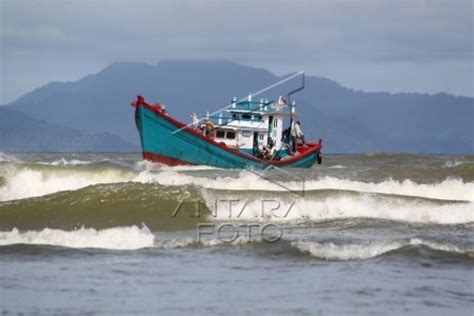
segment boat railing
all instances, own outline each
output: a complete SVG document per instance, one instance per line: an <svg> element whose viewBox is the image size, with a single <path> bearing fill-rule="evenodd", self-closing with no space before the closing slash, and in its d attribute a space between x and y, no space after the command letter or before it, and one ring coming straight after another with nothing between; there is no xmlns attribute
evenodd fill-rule
<svg viewBox="0 0 474 316"><path fill-rule="evenodd" d="M250 117L243 117L241 116L237 117L225 116L214 115L209 117L213 122L217 122L218 124L229 123L233 121L238 121L257 122L261 122L263 118L259 117L252 116Z"/></svg>

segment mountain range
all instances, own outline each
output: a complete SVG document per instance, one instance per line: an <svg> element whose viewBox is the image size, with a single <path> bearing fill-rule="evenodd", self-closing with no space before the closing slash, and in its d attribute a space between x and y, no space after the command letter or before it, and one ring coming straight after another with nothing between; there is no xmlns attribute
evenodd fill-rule
<svg viewBox="0 0 474 316"><path fill-rule="evenodd" d="M73 82L52 82L41 87L0 108L0 151L130 151L139 150L139 139L134 123L132 110L129 105L138 95L144 95L151 103L158 102L166 105L168 113L187 122L192 112L203 114L207 111L212 112L229 103L232 97L243 98L250 92L264 88L282 79L266 70L242 65L223 60L201 61L177 61L163 61L155 65L125 62L114 63L97 73ZM307 139L324 138L326 152L350 153L369 152L452 153L474 153L473 127L474 109L474 98L439 93L433 95L414 93L368 93L347 88L329 79L307 75L304 90L294 96ZM258 96L275 99L298 80L296 79ZM28 143L29 135L42 138L43 142L32 144ZM11 132L15 129L22 130L20 134ZM57 137L50 138L51 133Z"/></svg>
<svg viewBox="0 0 474 316"><path fill-rule="evenodd" d="M107 152L131 152L139 150L139 146L125 141L119 137L106 132L92 133L74 129L47 122L33 118L19 111L0 107L0 150L4 152Z"/></svg>

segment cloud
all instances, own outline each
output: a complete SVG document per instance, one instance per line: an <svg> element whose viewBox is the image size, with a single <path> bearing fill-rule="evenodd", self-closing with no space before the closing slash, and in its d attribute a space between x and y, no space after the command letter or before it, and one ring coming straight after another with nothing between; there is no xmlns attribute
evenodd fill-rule
<svg viewBox="0 0 474 316"><path fill-rule="evenodd" d="M302 64L315 75L323 63L357 65L411 63L425 67L455 61L469 65L473 59L472 39L473 35L472 1L239 1L62 1L56 0L22 1L2 0L1 5L2 23L1 21L2 64L9 64L8 71L14 71L16 65L31 65L33 71L38 63L50 64L52 68L50 74L54 77L55 69L74 64L105 65L116 60L132 60L152 63L169 58L198 59L223 58L254 65L264 65L281 72L297 68ZM15 89L2 82L3 90ZM2 72L2 77L11 77L7 74ZM343 73L336 68L333 73Z"/></svg>

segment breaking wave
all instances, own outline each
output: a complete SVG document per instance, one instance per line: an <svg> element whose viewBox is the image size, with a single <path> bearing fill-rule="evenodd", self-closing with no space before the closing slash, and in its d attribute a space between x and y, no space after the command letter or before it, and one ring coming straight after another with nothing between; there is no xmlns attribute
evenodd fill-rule
<svg viewBox="0 0 474 316"><path fill-rule="evenodd" d="M58 159L50 162L37 162L37 164L55 166L75 166L88 165L108 161L108 159L106 159L98 161L91 161L75 159L67 159L62 157Z"/></svg>
<svg viewBox="0 0 474 316"><path fill-rule="evenodd" d="M211 247L225 245L237 245L251 243L248 239L242 236L234 240L230 243L215 238L197 241L199 240L190 237L176 238L158 238L145 226L139 227L134 225L126 227L116 227L98 230L91 228L83 228L67 231L59 229L55 229L45 228L39 231L34 230L22 232L15 228L10 231L0 231L0 246L6 246L23 244L24 245L39 245L56 246L68 248L85 248L98 249L121 250L134 250L153 247L167 250L181 248ZM252 240L252 242L260 242L257 240Z"/></svg>
<svg viewBox="0 0 474 316"><path fill-rule="evenodd" d="M116 159L104 155L88 156L15 156L0 153L0 170L0 229L42 229L46 227L64 229L71 229L83 226L98 229L145 224L153 230L189 229L195 225L195 220L169 218L171 213L184 200L202 201L207 219L219 221L226 220L292 222L310 222L344 218L369 218L431 224L461 224L474 222L474 182L468 178L451 177L417 182L409 178L395 179L385 177L385 170L369 180L363 177L344 178L345 172L350 176L353 171L347 162L339 161L324 170L296 170L291 173L277 173L273 170L263 173L263 177L251 171L227 170L204 166L190 166L170 167L144 161L136 161L136 157L121 156ZM438 161L438 168L445 170L447 175L461 168L456 174L468 174L473 167L469 157ZM313 178L306 180L298 180L297 174L307 174ZM234 200L233 213L229 215L229 200ZM185 204L190 214L195 211L191 204ZM410 163L410 168L417 168L416 163ZM426 170L421 168L417 171L422 173Z"/></svg>
<svg viewBox="0 0 474 316"><path fill-rule="evenodd" d="M19 159L12 155L7 154L0 152L0 162L8 162L21 163L21 161Z"/></svg>
<svg viewBox="0 0 474 316"><path fill-rule="evenodd" d="M347 169L347 168L346 166L338 165L334 165L327 168L332 169Z"/></svg>
<svg viewBox="0 0 474 316"><path fill-rule="evenodd" d="M153 210L160 209L161 214L170 214L179 202L190 197L195 200L201 200L212 214L211 220L230 220L321 221L331 219L365 217L408 222L442 224L458 224L474 222L474 182L466 182L462 180L449 178L437 183L418 183L408 179L401 181L390 179L378 182L366 182L326 176L302 182L288 180L269 181L249 171L234 171L227 173L215 168L201 167L164 167L140 161L133 169L110 167L44 166L36 168L29 166L12 166L0 168L0 220L2 228L23 227L38 227L30 223L20 226L21 214L28 214L39 223L54 223L46 217L64 218L64 222L55 222L66 225L65 210L77 220L73 227L89 224L98 224L87 227L101 228L112 227L104 224L126 226L144 223L149 227L163 229L163 225L155 223ZM228 203L216 203L220 200L237 200L232 209L239 211L230 216ZM133 211L140 222L134 222L126 215ZM44 210L39 218L36 212L38 208ZM56 228L69 228L72 226L52 226ZM99 210L91 215L91 209ZM16 212L17 216L12 215L12 209ZM173 222L161 221L167 225ZM189 227L190 223L179 227Z"/></svg>
<svg viewBox="0 0 474 316"><path fill-rule="evenodd" d="M6 201L41 196L62 191L75 190L92 185L99 184L126 182L132 178L132 174L122 171L113 169L91 170L43 169L24 168L17 168L8 169L6 172L4 185L0 189L0 201Z"/></svg>
<svg viewBox="0 0 474 316"><path fill-rule="evenodd" d="M146 226L140 228L137 226L119 227L100 230L96 230L92 228L83 228L71 231L66 231L58 229L52 229L46 228L40 231L32 231L20 232L15 228L8 232L0 232L0 246L4 246L17 244L58 246L72 248L93 248L119 250L133 250L150 247L153 247L155 238Z"/></svg>
<svg viewBox="0 0 474 316"><path fill-rule="evenodd" d="M394 252L402 252L409 249L425 247L433 251L437 251L447 255L459 255L474 259L474 249L452 244L439 242L417 238L412 238L408 240L377 242L370 242L355 244L338 244L330 242L294 241L283 240L279 241L284 247L276 247L275 251L279 252L283 251L290 255L293 254L293 248L302 253L309 253L312 257L323 260L336 261L366 260ZM190 237L179 239L174 239L163 241L155 241L155 247L163 249L172 249L192 247L210 247L223 246L227 247L258 244L262 246L271 248L279 245L270 244L258 239L249 240L245 237L240 236L231 242L224 242L218 239L203 240L199 241Z"/></svg>
<svg viewBox="0 0 474 316"><path fill-rule="evenodd" d="M338 191L322 191L300 197L294 195L285 197L276 195L262 194L246 198L230 193L208 191L202 193L213 218L223 221L230 220L251 221L302 222L308 222L347 218L369 218L431 224L458 224L474 222L474 202L459 202L443 201L397 196Z"/></svg>
<svg viewBox="0 0 474 316"><path fill-rule="evenodd" d="M295 247L303 253L307 253L316 258L324 260L337 261L362 260L373 258L396 251L401 251L408 248L418 247L423 246L435 251L444 252L445 254L464 255L474 259L474 249L470 249L455 245L414 238L403 241L375 242L371 242L363 244L344 244L324 243L304 241L295 241L290 244Z"/></svg>
<svg viewBox="0 0 474 316"><path fill-rule="evenodd" d="M68 231L46 228L39 231L29 231L21 232L15 228L10 231L0 232L0 247L16 245L45 246L53 246L78 249L136 250L147 248L166 250L185 248L208 248L215 247L224 248L249 245L258 245L262 251L284 255L293 256L299 253L307 254L316 259L327 261L359 261L399 253L409 253L413 249L425 248L432 252L436 252L442 256L463 256L470 261L474 259L474 249L468 247L418 238L413 238L405 240L379 241L372 241L344 244L333 242L323 242L299 240L281 240L277 243L267 243L257 239L250 240L242 236L231 242L225 242L221 239L213 238L206 240L199 240L191 237L169 238L162 238L153 234L146 226L128 226L97 230L90 228L84 228Z"/></svg>
<svg viewBox="0 0 474 316"><path fill-rule="evenodd" d="M253 173L246 171L241 172L238 178L228 177L220 177L216 179L212 179L183 174L173 171L168 171L164 173L155 174L151 173L140 173L133 181L144 183L157 183L163 185L179 186L180 185L196 185L204 188L234 191L272 191L283 192L291 190L297 192L306 191L329 190L337 190L387 194L429 198L434 199L465 201L474 201L474 182L466 183L459 179L447 179L439 183L429 184L419 184L410 180L398 181L390 179L378 183L370 182L365 182L342 179L327 176L316 180L294 181L269 181Z"/></svg>
<svg viewBox="0 0 474 316"><path fill-rule="evenodd" d="M379 243L367 244L369 245L357 244L339 245L332 243L323 243L303 241L297 241L292 243L292 245L302 252L311 254L313 257L325 260L361 260L375 257L400 248L405 245L401 242Z"/></svg>
<svg viewBox="0 0 474 316"><path fill-rule="evenodd" d="M445 162L443 166L443 168L450 168L457 167L468 163L464 161L452 160L448 160L450 161Z"/></svg>
<svg viewBox="0 0 474 316"><path fill-rule="evenodd" d="M5 183L0 189L0 201L12 200L40 196L66 190L76 190L90 185L127 182L146 183L153 183L168 186L177 186L194 185L202 188L235 191L270 191L274 192L299 191L337 190L396 195L455 201L474 201L474 182L465 182L459 179L447 179L438 183L426 184L417 183L410 180L398 181L390 179L380 182L366 182L343 179L327 176L315 180L297 181L280 180L271 182L249 171L241 171L236 178L232 176L211 178L174 170L152 171L147 170L138 172L113 168L91 169L38 169L23 167L8 169L4 172ZM199 168L193 170L204 170Z"/></svg>

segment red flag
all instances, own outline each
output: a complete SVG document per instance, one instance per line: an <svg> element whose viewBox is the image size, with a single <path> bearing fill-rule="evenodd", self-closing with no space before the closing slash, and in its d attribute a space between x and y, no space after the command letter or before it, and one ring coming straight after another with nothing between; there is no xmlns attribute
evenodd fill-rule
<svg viewBox="0 0 474 316"><path fill-rule="evenodd" d="M279 102L279 103L284 104L288 104L288 101L281 96L280 95Z"/></svg>

